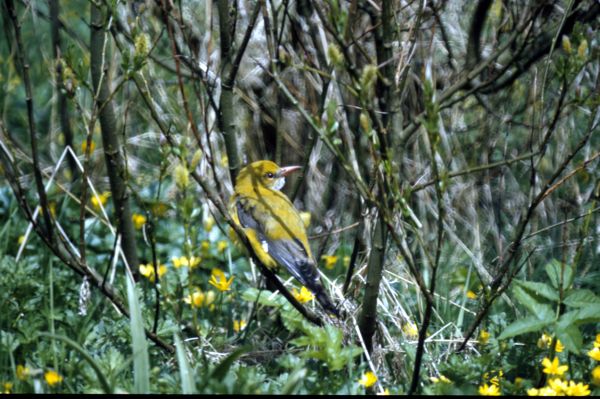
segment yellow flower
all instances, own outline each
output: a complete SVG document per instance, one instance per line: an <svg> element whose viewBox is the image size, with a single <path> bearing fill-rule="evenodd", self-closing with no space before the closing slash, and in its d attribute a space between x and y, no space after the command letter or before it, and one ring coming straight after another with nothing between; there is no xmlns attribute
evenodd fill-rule
<svg viewBox="0 0 600 399"><path fill-rule="evenodd" d="M12 382L5 382L1 385L3 385L3 393L6 394L10 394L12 390L13 384Z"/></svg>
<svg viewBox="0 0 600 399"><path fill-rule="evenodd" d="M199 290L196 290L196 291L184 298L184 302L189 304L193 307L200 308L204 303L206 298L206 294Z"/></svg>
<svg viewBox="0 0 600 399"><path fill-rule="evenodd" d="M600 386L600 366L596 366L592 371L592 383L598 386Z"/></svg>
<svg viewBox="0 0 600 399"><path fill-rule="evenodd" d="M596 346L590 350L587 354L593 359L597 361L600 361L600 348Z"/></svg>
<svg viewBox="0 0 600 399"><path fill-rule="evenodd" d="M565 365L561 366L557 357L555 357L552 362L548 359L550 358L544 358L542 362L542 364L544 367L543 372L547 374L554 375L562 376L568 369L568 366Z"/></svg>
<svg viewBox="0 0 600 399"><path fill-rule="evenodd" d="M544 387L539 389L533 388L532 388L528 390L527 391L528 396L556 396L557 394L552 388L548 387Z"/></svg>
<svg viewBox="0 0 600 399"><path fill-rule="evenodd" d="M147 220L145 216L140 214L134 213L132 216L132 220L134 224L135 229L141 229L146 222Z"/></svg>
<svg viewBox="0 0 600 399"><path fill-rule="evenodd" d="M242 330L246 327L247 324L246 321L242 320L234 320L233 324L233 328L235 332L238 332Z"/></svg>
<svg viewBox="0 0 600 399"><path fill-rule="evenodd" d="M91 198L91 202L93 207L96 211L100 211L101 208L100 205L104 206L106 204L108 197L112 194L108 191L105 191L98 195L99 196L93 195Z"/></svg>
<svg viewBox="0 0 600 399"><path fill-rule="evenodd" d="M172 257L172 261L173 265L175 268L179 268L182 266L190 267L192 269L196 267L201 262L201 258L193 256L189 258L185 256L183 256L178 258L176 257Z"/></svg>
<svg viewBox="0 0 600 399"><path fill-rule="evenodd" d="M25 238L25 235L20 235L18 238L18 244L20 245L24 242Z"/></svg>
<svg viewBox="0 0 600 399"><path fill-rule="evenodd" d="M54 386L62 382L63 381L63 377L59 374L52 370L48 370L44 375L45 380L50 387Z"/></svg>
<svg viewBox="0 0 600 399"><path fill-rule="evenodd" d="M466 294L467 298L470 299L475 299L477 298L477 294L471 290L468 290Z"/></svg>
<svg viewBox="0 0 600 399"><path fill-rule="evenodd" d="M221 158L220 165L224 168L228 168L228 157L226 155Z"/></svg>
<svg viewBox="0 0 600 399"><path fill-rule="evenodd" d="M302 286L299 292L297 288L293 288L293 292L292 293L294 297L298 302L302 303L306 303L314 299L314 295L304 286Z"/></svg>
<svg viewBox="0 0 600 399"><path fill-rule="evenodd" d="M211 273L211 277L208 283L215 287L222 292L231 290L229 289L235 276L232 276L228 281L223 271L217 268L213 268Z"/></svg>
<svg viewBox="0 0 600 399"><path fill-rule="evenodd" d="M483 396L500 396L500 392L499 387L493 384L492 384L488 386L488 384L483 384L483 385L479 387L479 394Z"/></svg>
<svg viewBox="0 0 600 399"><path fill-rule="evenodd" d="M324 255L320 257L325 261L325 267L328 269L333 269L337 263L338 257L334 255Z"/></svg>
<svg viewBox="0 0 600 399"><path fill-rule="evenodd" d="M310 225L311 219L311 213L309 212L300 212L300 216L304 225L304 226L307 230Z"/></svg>
<svg viewBox="0 0 600 399"><path fill-rule="evenodd" d="M16 370L16 375L19 380L26 380L30 374L30 370L28 367L21 365L17 365Z"/></svg>
<svg viewBox="0 0 600 399"><path fill-rule="evenodd" d="M217 243L217 249L218 253L223 253L228 247L228 242L223 240Z"/></svg>
<svg viewBox="0 0 600 399"><path fill-rule="evenodd" d="M87 140L84 140L81 145L81 149L83 153L86 153L87 147ZM90 151L89 149L90 154L94 152L95 148L95 142L92 140L90 143Z"/></svg>
<svg viewBox="0 0 600 399"><path fill-rule="evenodd" d="M589 396L590 394L589 385L584 385L583 383L579 383L575 384L573 381L569 381L569 385L565 393L569 396Z"/></svg>
<svg viewBox="0 0 600 399"><path fill-rule="evenodd" d="M538 338L537 346L541 349L547 349L552 347L553 341L551 336L545 333L543 333L539 340ZM557 353L561 353L564 349L564 347L560 340L557 339L556 343L556 347L555 349Z"/></svg>
<svg viewBox="0 0 600 399"><path fill-rule="evenodd" d="M211 216L209 216L205 219L204 220L203 225L206 232L210 232L214 226L215 225L215 221L213 217Z"/></svg>
<svg viewBox="0 0 600 399"><path fill-rule="evenodd" d="M405 335L410 339L414 339L418 338L419 331L418 331L417 327L414 323L410 322L408 322L403 325L402 330Z"/></svg>
<svg viewBox="0 0 600 399"><path fill-rule="evenodd" d="M451 384L452 382L452 381L443 375L438 376L440 377L430 377L430 380L434 383L442 383Z"/></svg>
<svg viewBox="0 0 600 399"><path fill-rule="evenodd" d="M597 334L594 344L595 349L596 348L600 348L600 334Z"/></svg>
<svg viewBox="0 0 600 399"><path fill-rule="evenodd" d="M390 394L389 389L386 388L386 389L382 391L377 393L377 396L389 396Z"/></svg>
<svg viewBox="0 0 600 399"><path fill-rule="evenodd" d="M549 379L548 381L548 385L557 395L561 395L563 393L567 391L568 386L567 382L562 380L559 378L555 378L553 379Z"/></svg>
<svg viewBox="0 0 600 399"><path fill-rule="evenodd" d="M358 382L359 384L365 386L363 387L368 388L374 385L377 381L377 376L371 371L367 371L367 372L363 374L361 378Z"/></svg>
<svg viewBox="0 0 600 399"><path fill-rule="evenodd" d="M479 336L479 343L483 344L481 345L485 345L488 343L490 335L486 330L481 330Z"/></svg>
<svg viewBox="0 0 600 399"><path fill-rule="evenodd" d="M154 265L152 264L140 264L139 269L140 273L145 277L149 279L150 283L155 281L155 276ZM158 268L158 273L159 279L167 272L167 268L166 266L159 263Z"/></svg>

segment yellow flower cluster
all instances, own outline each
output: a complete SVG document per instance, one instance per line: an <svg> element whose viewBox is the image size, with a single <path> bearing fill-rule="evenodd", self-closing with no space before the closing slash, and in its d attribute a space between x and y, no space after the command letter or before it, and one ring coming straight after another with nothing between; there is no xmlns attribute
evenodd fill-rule
<svg viewBox="0 0 600 399"><path fill-rule="evenodd" d="M537 345L540 349L550 349L553 344L552 336L548 335L550 334L543 333L540 339L538 340ZM560 340L556 339L556 347L555 349L557 353L561 353L564 349L564 347Z"/></svg>
<svg viewBox="0 0 600 399"><path fill-rule="evenodd" d="M499 387L493 383L489 385L486 383L479 387L479 394L483 396L500 396L501 394Z"/></svg>
<svg viewBox="0 0 600 399"><path fill-rule="evenodd" d="M549 375L548 381L546 386L538 389L534 387L526 391L529 396L561 396L565 395L570 396L585 396L590 395L589 385L572 381L562 380L560 377L568 370L568 366L561 364L556 356L551 362L549 358L544 358L541 363L544 367L543 372Z"/></svg>
<svg viewBox="0 0 600 399"><path fill-rule="evenodd" d="M191 305L192 307L199 308L203 306L210 307L213 303L216 297L215 292L211 290L206 292L201 291L200 289L196 288L193 293L184 298L184 302Z"/></svg>
<svg viewBox="0 0 600 399"><path fill-rule="evenodd" d="M479 394L483 396L501 396L500 385L500 380L504 375L503 370L493 370L489 373L485 373L483 376L484 380L489 380L489 384L485 383L479 387Z"/></svg>
<svg viewBox="0 0 600 399"><path fill-rule="evenodd" d="M229 291L234 278L234 275L228 280L225 275L223 271L217 268L213 268L211 272L211 276L209 282L212 285L222 292Z"/></svg>
<svg viewBox="0 0 600 399"><path fill-rule="evenodd" d="M593 348L586 354L596 361L600 361L600 334L597 334L596 338L593 344Z"/></svg>
<svg viewBox="0 0 600 399"><path fill-rule="evenodd" d="M172 257L172 261L173 265L175 268L179 268L183 266L188 267L191 269L193 269L199 265L201 261L201 258L193 256L189 257L189 258L185 256L180 256L182 257Z"/></svg>
<svg viewBox="0 0 600 399"><path fill-rule="evenodd" d="M434 377L436 376L430 377L430 381L434 383L434 384L441 383L450 384L453 382L445 376L443 375L438 376L440 377Z"/></svg>
<svg viewBox="0 0 600 399"><path fill-rule="evenodd" d="M242 320L234 320L233 325L233 329L236 333L244 329L245 328L247 324L246 321Z"/></svg>
<svg viewBox="0 0 600 399"><path fill-rule="evenodd" d="M150 263L148 264L141 264L139 267L140 274L147 278L150 282L154 282L156 277L155 272L154 265ZM158 267L157 268L159 280L167 271L167 267L166 266L159 263Z"/></svg>
<svg viewBox="0 0 600 399"><path fill-rule="evenodd" d="M93 207L96 211L100 211L101 207L100 205L104 206L106 203L108 198L111 194L110 191L107 191L103 192L97 196L93 195L91 198L91 202Z"/></svg>

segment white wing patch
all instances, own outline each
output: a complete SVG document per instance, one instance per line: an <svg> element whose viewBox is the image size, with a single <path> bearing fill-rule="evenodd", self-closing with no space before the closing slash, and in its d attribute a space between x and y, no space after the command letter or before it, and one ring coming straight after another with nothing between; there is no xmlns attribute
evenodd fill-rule
<svg viewBox="0 0 600 399"><path fill-rule="evenodd" d="M269 247L267 241L263 241L265 240L261 241L261 245L264 252L268 254L269 252Z"/></svg>

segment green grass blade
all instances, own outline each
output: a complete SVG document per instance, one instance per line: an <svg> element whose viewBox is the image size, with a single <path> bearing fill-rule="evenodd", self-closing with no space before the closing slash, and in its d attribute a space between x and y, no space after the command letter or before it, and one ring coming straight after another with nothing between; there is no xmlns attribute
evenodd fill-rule
<svg viewBox="0 0 600 399"><path fill-rule="evenodd" d="M127 292L130 316L130 326L132 339L133 359L134 387L134 393L143 394L150 393L150 385L149 380L150 370L149 357L141 310L133 282L130 276L126 276L127 288Z"/></svg>
<svg viewBox="0 0 600 399"><path fill-rule="evenodd" d="M174 340L176 348L178 364L181 378L181 386L183 394L193 394L197 393L195 383L193 377L193 373L187 360L184 346L178 334L174 334Z"/></svg>

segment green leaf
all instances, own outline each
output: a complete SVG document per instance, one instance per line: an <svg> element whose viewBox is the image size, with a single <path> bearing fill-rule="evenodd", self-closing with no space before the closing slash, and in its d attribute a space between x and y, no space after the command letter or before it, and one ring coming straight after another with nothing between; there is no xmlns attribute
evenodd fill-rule
<svg viewBox="0 0 600 399"><path fill-rule="evenodd" d="M271 298L272 292L261 290L254 288L249 288L242 293L242 299L248 302L257 302L262 305L267 306L274 307L278 307L282 305L279 299L283 296L278 293Z"/></svg>
<svg viewBox="0 0 600 399"><path fill-rule="evenodd" d="M597 304L589 304L578 309L577 314L575 321L576 324L595 323L600 322L600 306Z"/></svg>
<svg viewBox="0 0 600 399"><path fill-rule="evenodd" d="M531 316L518 320L507 326L497 339L501 340L505 339L526 333L531 332L541 331L545 327L552 323L552 320L541 320L534 316Z"/></svg>
<svg viewBox="0 0 600 399"><path fill-rule="evenodd" d="M545 283L536 282L528 281L515 280L515 283L534 294L555 302L559 302L559 296L557 290L549 285Z"/></svg>
<svg viewBox="0 0 600 399"><path fill-rule="evenodd" d="M591 304L600 304L600 298L590 290L584 289L577 289L569 292L565 298L563 302L567 305L573 307L582 307Z"/></svg>
<svg viewBox="0 0 600 399"><path fill-rule="evenodd" d="M574 277L572 268L570 265L561 263L559 260L554 259L545 265L545 270L547 274L550 279L552 286L559 290L559 286L560 288L561 275L562 273L562 283L563 290L568 288L572 283ZM564 273L563 270L563 265L564 267Z"/></svg>
<svg viewBox="0 0 600 399"><path fill-rule="evenodd" d="M303 367L296 370L288 377L286 382L281 391L281 395L289 395L295 393L299 384L303 381L307 374L307 370Z"/></svg>
<svg viewBox="0 0 600 399"><path fill-rule="evenodd" d="M178 334L176 332L174 335L174 340L177 353L177 359L180 372L181 380L182 394L193 394L197 393L193 375L192 370L187 359L184 346Z"/></svg>
<svg viewBox="0 0 600 399"><path fill-rule="evenodd" d="M576 354L580 354L580 349L583 344L583 339L581 333L576 325L570 324L564 328L558 327L556 330L556 335L557 337L565 347L568 350Z"/></svg>
<svg viewBox="0 0 600 399"><path fill-rule="evenodd" d="M73 340L65 336L48 333L39 333L39 337L47 337L52 339L56 339L62 341L66 344L72 348L82 356L90 365L96 374L96 375L101 386L105 393L112 394L112 388L103 372L101 368L91 355L81 346Z"/></svg>
<svg viewBox="0 0 600 399"><path fill-rule="evenodd" d="M249 347L243 346L233 352L228 356L212 371L210 379L222 380L226 375L230 368L233 364L240 356L249 351Z"/></svg>
<svg viewBox="0 0 600 399"><path fill-rule="evenodd" d="M517 285L513 287L513 293L516 299L524 306L528 309L530 313L536 316L538 320L552 321L554 317L554 314L551 307L547 304L539 303L537 298L530 294L529 292Z"/></svg>
<svg viewBox="0 0 600 399"><path fill-rule="evenodd" d="M143 394L150 393L150 381L149 383L150 369L149 357L141 310L135 289L134 284L130 275L126 275L127 292L130 317L130 327L132 340L133 360L134 382L134 393Z"/></svg>

